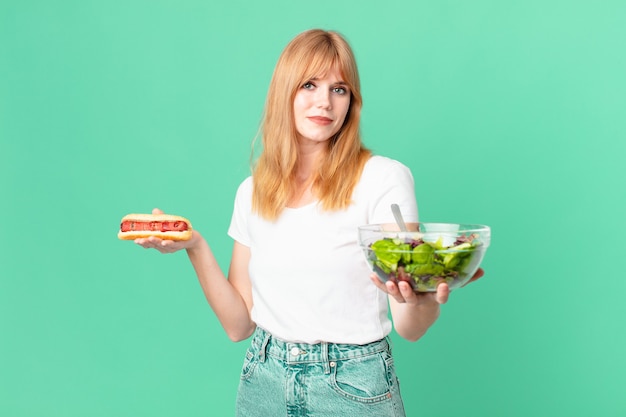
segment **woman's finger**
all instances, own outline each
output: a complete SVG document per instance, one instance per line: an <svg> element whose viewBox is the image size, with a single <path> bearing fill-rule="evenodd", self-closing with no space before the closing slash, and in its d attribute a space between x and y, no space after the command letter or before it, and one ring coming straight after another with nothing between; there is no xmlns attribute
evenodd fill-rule
<svg viewBox="0 0 626 417"><path fill-rule="evenodd" d="M385 292L387 291L387 290L384 284L378 278L376 274L372 274L370 277L370 279L376 287Z"/></svg>
<svg viewBox="0 0 626 417"><path fill-rule="evenodd" d="M400 281L397 285L400 294L405 302L414 304L418 301L418 297L409 283L405 281Z"/></svg>
<svg viewBox="0 0 626 417"><path fill-rule="evenodd" d="M402 281L396 284L392 280L383 283L379 280L376 274L372 274L370 278L375 285L381 290L386 293L393 298L399 303L417 302L418 298L409 283Z"/></svg>
<svg viewBox="0 0 626 417"><path fill-rule="evenodd" d="M477 280L483 276L484 274L484 270L481 268L479 268L469 281L464 284L463 286L468 285L468 284Z"/></svg>
<svg viewBox="0 0 626 417"><path fill-rule="evenodd" d="M395 283L391 281L387 281L385 284L386 290L387 293L391 296L399 303L406 303L406 300Z"/></svg>
<svg viewBox="0 0 626 417"><path fill-rule="evenodd" d="M162 253L171 253L176 251L180 249L178 242L160 239L155 237L151 237L147 238L140 238L135 240L135 243L141 246L146 249L155 249Z"/></svg>
<svg viewBox="0 0 626 417"><path fill-rule="evenodd" d="M437 286L437 289L435 297L436 301L440 304L445 304L448 300L450 292L449 286L445 283L442 283Z"/></svg>

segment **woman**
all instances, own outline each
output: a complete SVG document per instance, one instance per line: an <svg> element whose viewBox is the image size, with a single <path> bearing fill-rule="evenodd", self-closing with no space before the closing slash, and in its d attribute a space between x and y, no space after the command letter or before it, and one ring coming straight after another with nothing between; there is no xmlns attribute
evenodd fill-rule
<svg viewBox="0 0 626 417"><path fill-rule="evenodd" d="M359 130L361 99L359 77L351 47L338 33L312 29L295 37L287 46L277 62L268 93L262 128L263 149L251 175L238 188L229 234L235 240L227 278L220 269L205 239L196 230L188 242L161 241L153 238L136 240L139 245L166 253L186 249L208 301L232 341L253 338L244 363L237 400L238 417L292 415L323 416L353 415L366 416L405 416L388 340L392 325L388 315L388 305L398 335L416 342L439 317L439 305L447 301L449 288L442 283L435 294L415 294L406 282L381 284L372 274L357 243L357 226L370 223L394 223L390 205L398 204L409 223L418 222L413 179L409 170L397 161L373 155L362 145Z"/></svg>

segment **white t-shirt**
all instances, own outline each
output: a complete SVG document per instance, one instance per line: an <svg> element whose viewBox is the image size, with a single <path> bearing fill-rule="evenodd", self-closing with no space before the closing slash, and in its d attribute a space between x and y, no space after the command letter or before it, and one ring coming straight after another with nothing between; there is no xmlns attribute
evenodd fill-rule
<svg viewBox="0 0 626 417"><path fill-rule="evenodd" d="M316 203L297 208L286 208L276 221L268 221L252 212L252 176L243 181L237 192L229 234L233 239L250 248L251 254L249 269L253 298L252 319L258 325L280 339L293 342L314 343L322 342L364 344L383 338L391 331L387 296L370 282L371 270L358 243L358 225L394 222L390 204L398 204L407 222L416 222L418 217L413 178L409 169L398 161L380 156L372 156L366 164L361 177L353 193L353 204L345 210L326 212Z"/></svg>

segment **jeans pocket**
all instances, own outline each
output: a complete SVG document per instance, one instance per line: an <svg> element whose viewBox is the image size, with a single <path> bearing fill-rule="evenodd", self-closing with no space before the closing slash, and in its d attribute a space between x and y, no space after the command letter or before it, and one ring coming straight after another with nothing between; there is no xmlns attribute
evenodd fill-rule
<svg viewBox="0 0 626 417"><path fill-rule="evenodd" d="M259 359L258 356L258 351L255 350L253 346L252 346L247 350L242 369L240 376L241 380L246 380L251 377Z"/></svg>
<svg viewBox="0 0 626 417"><path fill-rule="evenodd" d="M392 368L390 369L392 365L391 359L383 352L360 357L331 363L330 383L334 390L340 395L354 401L364 403L375 403L392 399L390 376L392 378L395 374Z"/></svg>

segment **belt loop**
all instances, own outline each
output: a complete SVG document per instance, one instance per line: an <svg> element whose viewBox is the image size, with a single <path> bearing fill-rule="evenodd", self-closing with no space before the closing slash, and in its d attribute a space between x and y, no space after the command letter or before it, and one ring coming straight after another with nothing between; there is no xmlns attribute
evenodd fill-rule
<svg viewBox="0 0 626 417"><path fill-rule="evenodd" d="M389 335L384 338L387 343L387 347L389 352L391 353L393 349L393 342L390 336Z"/></svg>
<svg viewBox="0 0 626 417"><path fill-rule="evenodd" d="M264 332L264 338L261 345L259 353L259 359L261 363L264 363L266 358L267 348L271 335L269 332Z"/></svg>
<svg viewBox="0 0 626 417"><path fill-rule="evenodd" d="M321 358L324 368L324 373L329 375L330 371L329 359L328 350L328 343L326 342L321 342Z"/></svg>

